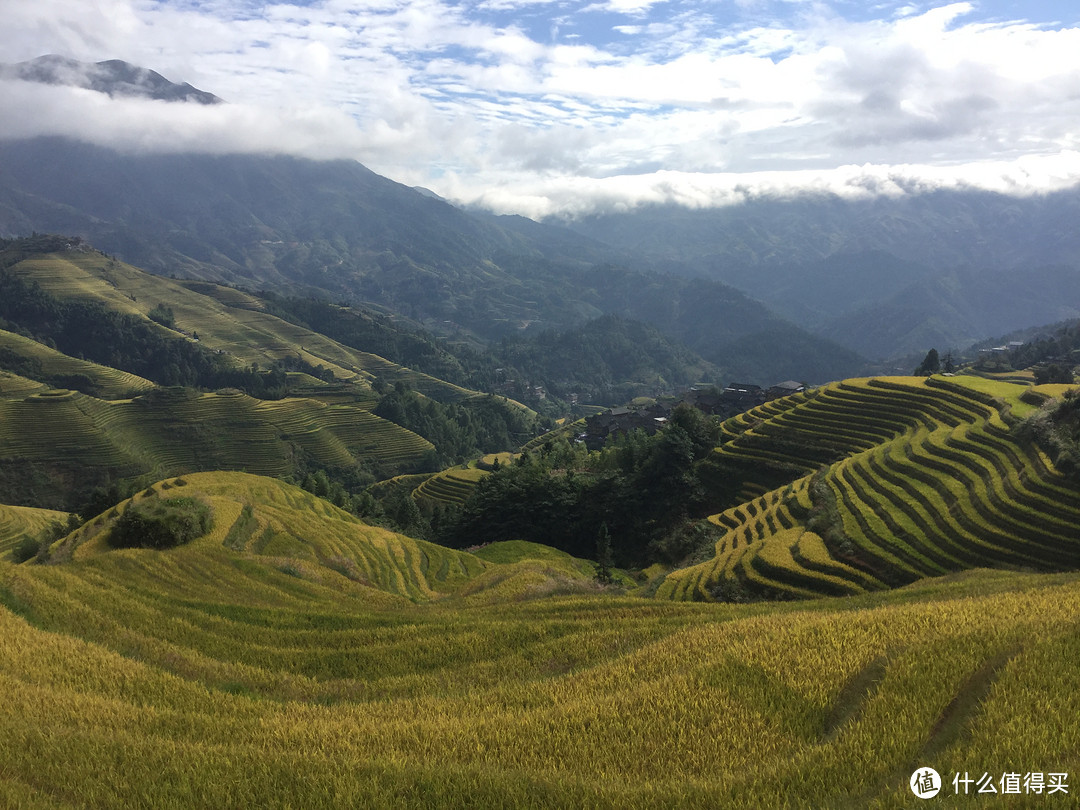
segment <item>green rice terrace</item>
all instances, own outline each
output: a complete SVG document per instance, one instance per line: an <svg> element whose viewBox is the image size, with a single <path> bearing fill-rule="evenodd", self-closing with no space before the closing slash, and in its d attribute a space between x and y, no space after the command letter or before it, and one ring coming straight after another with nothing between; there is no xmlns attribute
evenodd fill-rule
<svg viewBox="0 0 1080 810"><path fill-rule="evenodd" d="M175 319L172 328L161 326L171 336L197 340L200 345L212 351L223 353L242 365L259 364L266 366L284 359L295 359L330 370L338 380L350 382L371 397L370 385L377 380L390 385L399 381L439 401L456 401L476 393L394 363L376 355L345 346L321 334L268 313L263 302L251 294L206 282L176 281L155 276L90 249L33 255L16 263L7 270L16 277L39 285L41 289L61 300L88 301L102 304L114 311L147 318L157 305L167 305Z"/></svg>
<svg viewBox="0 0 1080 810"><path fill-rule="evenodd" d="M7 353L23 359L58 387L73 387L81 382L96 391L101 399L118 399L136 396L153 388L154 384L148 380L128 372L69 356L26 337L0 329L0 353ZM16 392L0 382L0 398Z"/></svg>
<svg viewBox="0 0 1080 810"><path fill-rule="evenodd" d="M1032 413L1036 405L1062 393L1065 386L1027 387L979 377L847 380L760 406L726 422L716 460L749 470L744 502L709 519L725 531L710 559L667 575L656 596L675 599L792 598L861 593L982 566L1035 570L1059 570L1080 567L1080 492L1033 443L1017 441L1001 413L1012 419ZM796 480L773 489L769 486L785 475Z"/></svg>
<svg viewBox="0 0 1080 810"><path fill-rule="evenodd" d="M894 808L923 806L907 787L913 769L930 765L942 773L1076 773L1078 762L1080 576L982 570L929 579L895 590L838 598L744 605L655 601L597 589L590 564L541 546L503 542L471 552L454 551L372 527L294 486L244 473L206 473L165 479L51 545L49 565L0 563L0 678L6 695L0 714L0 805L23 808L372 807ZM110 528L132 505L179 495L207 504L214 518L209 534L167 551L110 548ZM979 806L1071 806L1071 794L979 797Z"/></svg>
<svg viewBox="0 0 1080 810"><path fill-rule="evenodd" d="M247 292L200 281L177 281L153 276L80 244L60 252L2 255L8 324L18 324L23 333L0 329L0 484L5 500L19 504L74 509L92 488L209 470L230 469L277 476L361 468L385 475L433 467L436 446L398 419L394 422L375 413L385 392L404 389L420 403L515 412L526 423L533 415L513 400L485 396L356 349L268 312L265 301ZM85 332L94 332L94 350L101 361L142 369L156 381L82 358ZM171 375L183 377L182 386L162 382ZM259 383L245 395L237 389L249 383ZM53 348L56 338L68 353ZM111 332L97 329L104 320Z"/></svg>
<svg viewBox="0 0 1080 810"><path fill-rule="evenodd" d="M14 548L23 536L35 537L53 524L65 525L69 515L64 512L20 506L0 505L0 555L5 556Z"/></svg>
<svg viewBox="0 0 1080 810"><path fill-rule="evenodd" d="M31 466L52 481L77 474L84 480L106 481L113 476L166 475L213 469L242 469L265 475L285 475L294 471L297 452L329 466L346 466L367 459L389 466L409 466L433 448L429 441L370 412L364 403L331 405L317 399L293 398L265 402L237 392L199 393L186 389L156 389L132 400L105 401L73 391L47 389L19 399L0 399L0 468L9 478L8 492L19 491L18 476Z"/></svg>

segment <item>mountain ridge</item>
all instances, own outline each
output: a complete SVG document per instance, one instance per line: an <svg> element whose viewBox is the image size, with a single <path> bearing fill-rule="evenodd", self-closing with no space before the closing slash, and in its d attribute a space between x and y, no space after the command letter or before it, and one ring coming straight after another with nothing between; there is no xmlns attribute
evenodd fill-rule
<svg viewBox="0 0 1080 810"><path fill-rule="evenodd" d="M142 98L171 102L190 102L207 105L224 103L222 99L211 93L197 89L188 83L174 83L155 71L117 59L88 63L55 54L47 54L28 61L0 65L0 78L16 79L46 84L78 87L114 97Z"/></svg>

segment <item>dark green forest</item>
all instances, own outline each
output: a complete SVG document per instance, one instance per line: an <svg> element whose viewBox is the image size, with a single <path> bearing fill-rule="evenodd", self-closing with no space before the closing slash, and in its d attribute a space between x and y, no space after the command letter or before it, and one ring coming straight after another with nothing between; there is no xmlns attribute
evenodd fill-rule
<svg viewBox="0 0 1080 810"><path fill-rule="evenodd" d="M574 555L596 559L599 542L606 532L614 562L621 566L643 566L656 561L671 563L680 560L707 541L712 531L700 519L713 511L698 471L701 461L708 456L718 441L719 423L686 404L675 407L667 427L651 437L637 430L594 453L563 438L549 441L481 480L459 513L446 519L434 538L450 546L465 547L481 542L522 539L554 546Z"/></svg>

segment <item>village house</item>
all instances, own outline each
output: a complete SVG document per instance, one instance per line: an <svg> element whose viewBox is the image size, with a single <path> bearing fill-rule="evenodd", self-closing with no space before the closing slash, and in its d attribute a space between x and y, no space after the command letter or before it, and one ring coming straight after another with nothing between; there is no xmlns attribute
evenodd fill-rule
<svg viewBox="0 0 1080 810"><path fill-rule="evenodd" d="M767 399L773 399L801 392L805 390L805 384L792 380L788 380L771 386L766 392Z"/></svg>

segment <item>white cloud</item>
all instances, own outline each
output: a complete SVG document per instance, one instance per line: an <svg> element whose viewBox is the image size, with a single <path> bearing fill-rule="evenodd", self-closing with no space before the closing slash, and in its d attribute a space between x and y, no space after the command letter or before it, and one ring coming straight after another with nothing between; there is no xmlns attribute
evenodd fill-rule
<svg viewBox="0 0 1080 810"><path fill-rule="evenodd" d="M706 208L737 204L753 198L782 198L805 194L832 194L848 199L865 199L881 195L896 197L942 189L979 189L1020 196L1042 194L1073 186L1080 180L1080 150L1051 155L1023 157L1015 161L989 161L950 166L902 164L887 165L879 164L849 165L826 170L769 171L736 173L694 173L663 170L641 175L623 175L597 179L566 176L538 179L534 176L520 175L511 182L474 185L471 178L448 177L447 185L459 199L500 212L517 212L536 218L555 216L571 218L601 210L630 210L641 205L674 203L692 208Z"/></svg>
<svg viewBox="0 0 1080 810"><path fill-rule="evenodd" d="M467 200L535 214L664 198L690 204L723 204L739 197L738 188L838 187L888 189L898 176L908 183L984 182L1012 190L1046 185L1046 171L1020 170L1033 161L1079 178L1071 157L1080 146L1080 27L991 20L973 2L883 10L879 19L851 21L821 2L705 4L674 0L473 0L317 0L310 5L188 0L38 0L30 4L7 0L0 49L11 62L53 51L89 61L119 57L217 94L232 104L209 109L110 99L87 92L0 82L0 102L22 114L0 118L0 137L70 132L77 119L81 138L131 149L291 152L316 157L355 157L385 175ZM851 185L852 166L867 167L872 183Z"/></svg>

